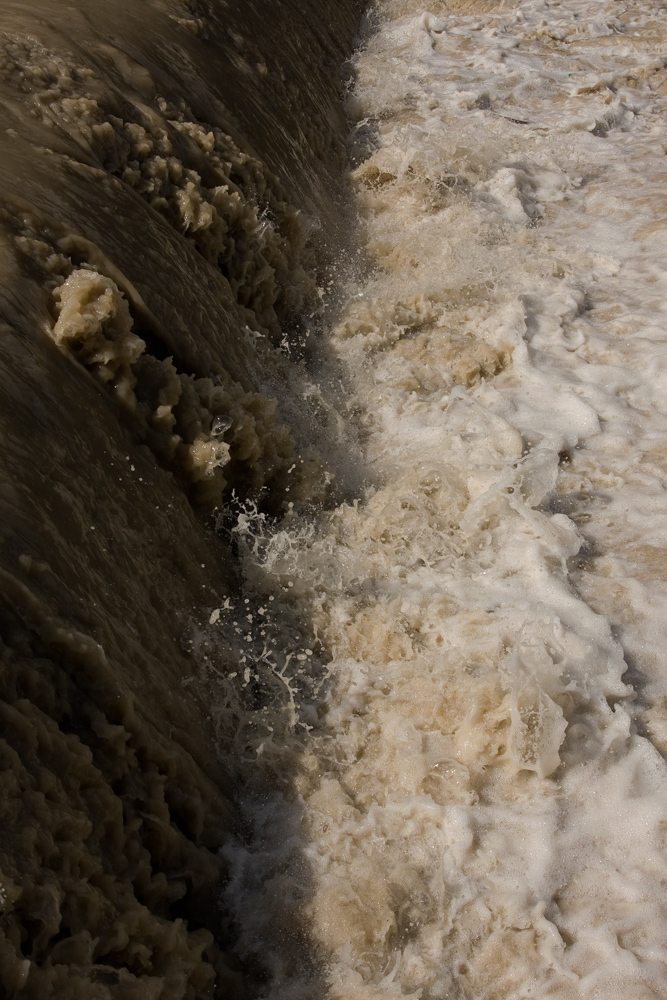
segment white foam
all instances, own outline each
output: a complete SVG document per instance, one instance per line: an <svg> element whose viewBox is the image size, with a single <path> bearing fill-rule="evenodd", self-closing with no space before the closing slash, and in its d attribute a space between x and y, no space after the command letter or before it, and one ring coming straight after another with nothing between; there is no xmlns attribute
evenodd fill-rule
<svg viewBox="0 0 667 1000"><path fill-rule="evenodd" d="M342 507L300 536L283 529L262 545L262 576L309 616L331 655L332 684L306 752L319 762L300 783L304 850L314 879L304 909L310 932L328 958L331 997L656 998L666 995L667 866L664 837L667 819L667 674L664 663L667 611L667 484L664 189L667 94L667 40L661 18L648 4L620 13L612 2L534 0L504 11L439 5L426 12L410 0L387 3L385 22L356 59L355 112L377 124L378 148L353 174L377 272L353 295L332 337L335 350L348 367L375 487L357 504Z"/></svg>

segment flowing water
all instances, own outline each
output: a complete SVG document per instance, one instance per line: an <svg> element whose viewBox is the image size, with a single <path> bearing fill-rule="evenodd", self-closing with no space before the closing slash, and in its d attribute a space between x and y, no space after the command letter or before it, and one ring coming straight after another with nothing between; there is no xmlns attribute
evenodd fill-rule
<svg viewBox="0 0 667 1000"><path fill-rule="evenodd" d="M262 996L277 1000L418 1000L658 1000L667 994L667 751L666 588L667 364L664 191L667 174L667 9L652 1L535 0L523 3L383 1L368 14L356 52L346 65L348 126L337 91L362 11L352 2L225 5L219 0L83 1L73 8L42 0L30 7L4 1L0 54L2 543L0 985L8 997L127 1000Z"/></svg>
<svg viewBox="0 0 667 1000"><path fill-rule="evenodd" d="M174 1000L243 995L244 969L230 951L235 937L219 898L229 872L220 850L240 824L237 780L224 760L235 757L243 718L255 710L256 696L241 689L211 712L198 681L201 671L236 674L236 650L204 636L213 607L240 600L239 562L213 525L217 509L258 497L275 517L288 484L295 501L331 493L335 450L322 457L337 420L298 359L345 236L343 185L345 121L339 96L340 69L359 24L359 8L346 0L318 7L289 0L251 4L166 0L37 0L29 5L3 0L0 12L0 589L0 996L75 1000Z"/></svg>
<svg viewBox="0 0 667 1000"><path fill-rule="evenodd" d="M664 198L667 175L667 13L660 5L538 0L520 4L390 2L380 5L372 34L354 58L350 97L352 174L370 268L350 283L331 329L331 349L347 374L349 421L357 427L369 477L366 490L308 525L292 516L276 528L245 513L236 528L245 544L246 577L256 593L297 609L330 659L318 700L305 699L300 725L309 728L292 791L254 799L255 846L230 850L246 950L270 949L270 927L286 927L297 904L326 967L327 996L338 998L660 998L667 992L667 777L665 515L667 361ZM283 948L270 996L309 995L301 980L285 973ZM277 753L270 735L260 753ZM263 913L254 924L248 900Z"/></svg>

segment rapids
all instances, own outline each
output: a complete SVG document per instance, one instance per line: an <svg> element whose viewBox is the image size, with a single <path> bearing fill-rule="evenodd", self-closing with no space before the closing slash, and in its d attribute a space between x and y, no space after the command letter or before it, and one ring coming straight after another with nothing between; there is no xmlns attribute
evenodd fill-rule
<svg viewBox="0 0 667 1000"><path fill-rule="evenodd" d="M453 1000L660 1000L667 992L667 735L666 602L667 361L664 202L667 142L667 24L658 0L531 0L521 2L380 0L365 16L356 2L153 0L3 3L0 36L0 341L2 660L0 679L0 988L9 998L204 1000L208 997Z"/></svg>
<svg viewBox="0 0 667 1000"><path fill-rule="evenodd" d="M368 478L365 490L307 525L293 515L277 526L244 514L239 521L249 586L307 618L327 660L318 697L304 698L300 724L308 730L292 789L254 796L254 847L226 848L236 874L226 897L242 916L244 950L271 952L270 928L288 926L297 903L324 965L328 996L342 1000L388 997L567 1000L665 997L667 911L667 672L665 668L666 296L664 205L667 93L667 22L659 5L547 0L501 5L447 2L425 8L409 0L390 0L377 6L375 24L351 64L350 95L352 175L369 262L352 280L331 323L330 349L347 375L346 413L358 432ZM283 947L269 996L309 996L304 977L285 969ZM260 753L280 756L270 735Z"/></svg>

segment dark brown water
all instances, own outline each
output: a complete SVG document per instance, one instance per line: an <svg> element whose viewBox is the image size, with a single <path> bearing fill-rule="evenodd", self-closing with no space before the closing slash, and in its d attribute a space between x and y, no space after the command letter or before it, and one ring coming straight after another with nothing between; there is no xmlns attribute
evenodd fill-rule
<svg viewBox="0 0 667 1000"><path fill-rule="evenodd" d="M238 599L241 584L234 554L211 525L233 498L256 498L271 513L292 502L320 501L334 488L316 443L330 433L326 405L302 392L300 349L326 277L345 247L340 69L361 16L357 0L227 3L222 0L82 0L75 6L48 0L27 5L2 1L0 26L0 218L1 222L0 343L2 650L0 772L0 993L7 997L182 998L243 995L248 972L226 950L234 935L218 902L227 875L218 850L239 826L234 786L218 750L233 741L239 719L203 704L195 678L203 660L222 675L238 666L231 646L201 651L211 610Z"/></svg>

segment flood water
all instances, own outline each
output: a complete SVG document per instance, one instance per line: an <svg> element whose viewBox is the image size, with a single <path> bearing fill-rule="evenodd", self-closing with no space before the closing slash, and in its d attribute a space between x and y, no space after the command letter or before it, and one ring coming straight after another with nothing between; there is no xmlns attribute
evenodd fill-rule
<svg viewBox="0 0 667 1000"><path fill-rule="evenodd" d="M350 93L352 176L371 272L354 282L332 326L331 345L348 377L347 411L358 431L369 479L366 491L307 526L287 522L246 557L265 574L262 584L305 614L331 657L325 695L307 740L298 784L302 850L309 863L305 909L311 933L327 958L330 997L582 998L661 997L665 992L666 857L665 684L665 283L666 21L661 7L597 3L443 4L428 8L398 1L379 6L371 35L354 58ZM261 826L256 864L271 843L273 865L285 864L295 842ZM297 806L286 804L285 823L293 822ZM254 876L252 860L238 863Z"/></svg>
<svg viewBox="0 0 667 1000"><path fill-rule="evenodd" d="M2 263L3 613L0 980L9 997L140 998L268 997L272 1000L546 1000L660 1000L667 992L667 574L667 375L665 185L667 178L667 11L656 2L535 0L525 3L383 1L364 14L354 3L237 8L162 0L140 5L67 7L44 1L33 10L3 3Z"/></svg>

